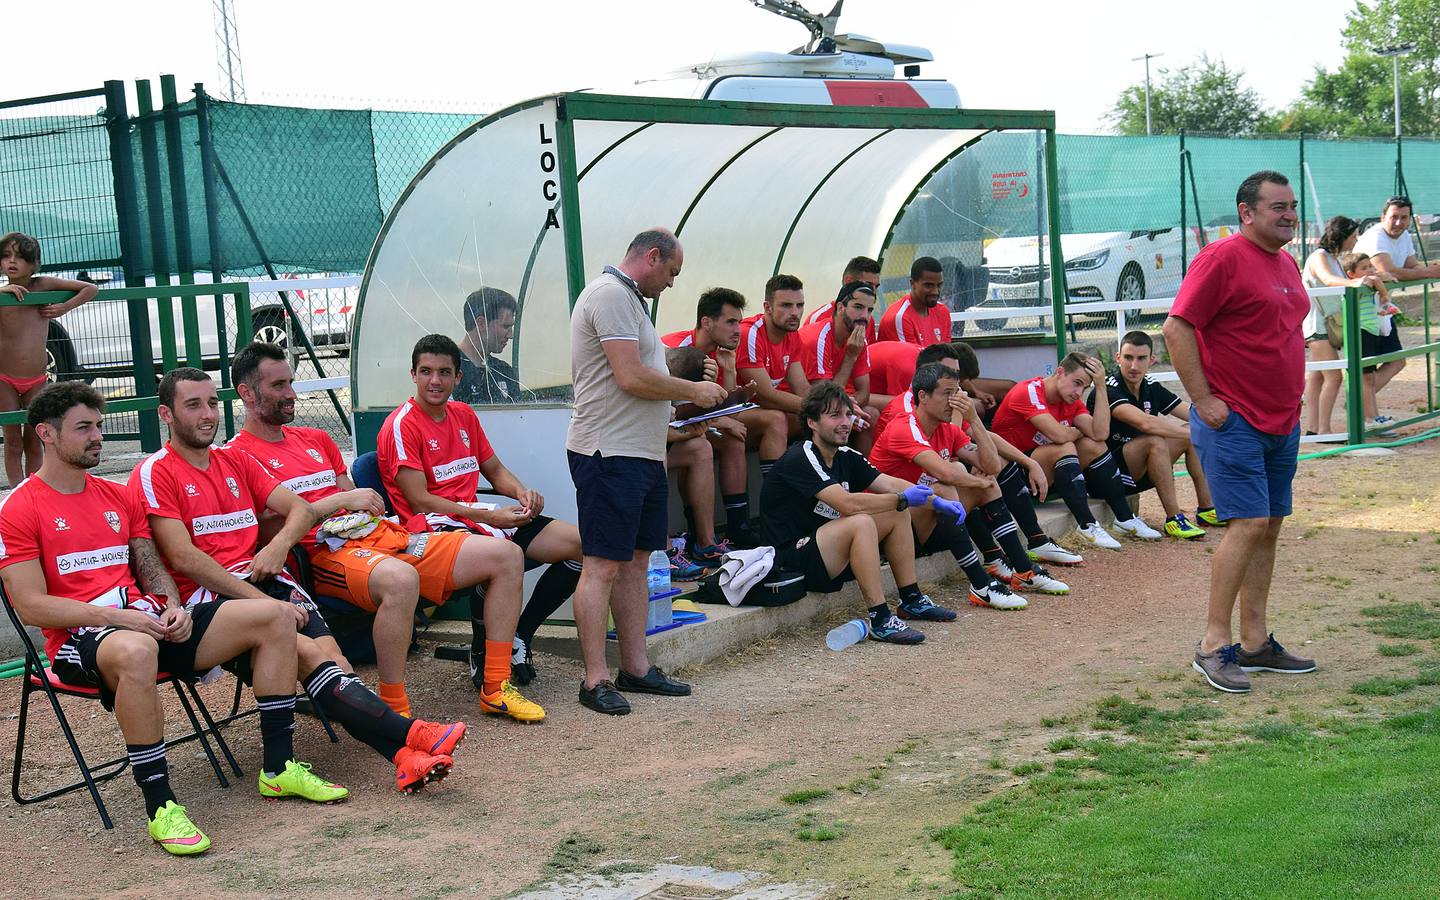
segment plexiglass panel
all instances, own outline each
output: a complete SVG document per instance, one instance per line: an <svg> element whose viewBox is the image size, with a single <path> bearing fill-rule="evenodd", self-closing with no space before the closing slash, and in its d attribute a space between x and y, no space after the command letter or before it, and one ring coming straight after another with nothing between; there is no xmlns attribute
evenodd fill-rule
<svg viewBox="0 0 1440 900"><path fill-rule="evenodd" d="M356 408L381 409L396 406L413 392L408 375L411 348L419 337L432 332L447 334L477 356L482 348L514 368L514 379L495 378L479 389L498 404L517 399L568 400L568 330L555 326L569 318L559 214L550 216L558 198L554 106L549 100L497 118L440 153L399 203L377 244L363 289L353 366ZM518 300L518 326L508 344L502 345L505 303L492 300L488 308L500 324L487 330L483 318L467 335L466 298L482 288L497 289Z"/></svg>

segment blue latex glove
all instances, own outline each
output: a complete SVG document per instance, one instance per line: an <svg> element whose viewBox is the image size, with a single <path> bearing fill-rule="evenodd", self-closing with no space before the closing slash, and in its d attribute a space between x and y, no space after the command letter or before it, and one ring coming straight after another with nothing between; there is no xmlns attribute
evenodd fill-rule
<svg viewBox="0 0 1440 900"><path fill-rule="evenodd" d="M936 512L954 518L958 524L964 522L966 518L966 510L962 503L938 496L934 496L932 500L932 507Z"/></svg>
<svg viewBox="0 0 1440 900"><path fill-rule="evenodd" d="M922 506L933 496L933 492L930 487L922 485L914 485L902 491L902 495L906 500L910 506Z"/></svg>

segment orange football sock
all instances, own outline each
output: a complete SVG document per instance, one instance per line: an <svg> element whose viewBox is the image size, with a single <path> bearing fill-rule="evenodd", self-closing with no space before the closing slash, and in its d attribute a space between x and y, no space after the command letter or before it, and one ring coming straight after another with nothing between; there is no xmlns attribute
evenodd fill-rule
<svg viewBox="0 0 1440 900"><path fill-rule="evenodd" d="M502 682L509 680L511 673L511 665L512 643L508 641L495 641L486 639L485 644L485 657L483 681L485 694L493 694L500 690Z"/></svg>
<svg viewBox="0 0 1440 900"><path fill-rule="evenodd" d="M403 683L392 684L381 681L378 685L378 693L381 699L396 713L407 718L411 718L411 712L410 703Z"/></svg>

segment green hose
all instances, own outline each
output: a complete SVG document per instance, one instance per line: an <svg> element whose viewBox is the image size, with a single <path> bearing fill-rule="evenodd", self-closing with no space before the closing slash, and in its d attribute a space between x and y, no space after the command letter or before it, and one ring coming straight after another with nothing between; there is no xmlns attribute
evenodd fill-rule
<svg viewBox="0 0 1440 900"><path fill-rule="evenodd" d="M18 659L10 660L0 664L0 680L19 676L23 674L25 670L25 661L23 657ZM42 659L42 666L49 666L48 660Z"/></svg>

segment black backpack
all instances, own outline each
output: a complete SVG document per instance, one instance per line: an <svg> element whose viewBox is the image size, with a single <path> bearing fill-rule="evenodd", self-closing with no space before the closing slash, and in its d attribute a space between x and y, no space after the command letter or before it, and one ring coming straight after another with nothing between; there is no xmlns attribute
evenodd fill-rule
<svg viewBox="0 0 1440 900"><path fill-rule="evenodd" d="M797 601L806 595L807 591L804 584L804 575L795 571L774 567L765 577L748 591L740 605L770 607L787 605ZM703 603L729 604L719 583L719 571L704 576L699 582L696 598Z"/></svg>

